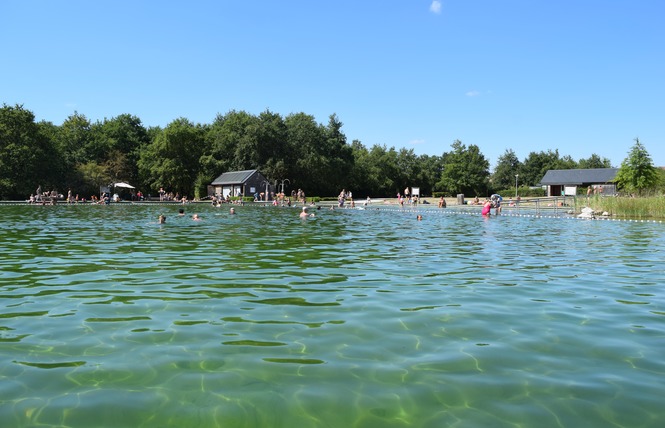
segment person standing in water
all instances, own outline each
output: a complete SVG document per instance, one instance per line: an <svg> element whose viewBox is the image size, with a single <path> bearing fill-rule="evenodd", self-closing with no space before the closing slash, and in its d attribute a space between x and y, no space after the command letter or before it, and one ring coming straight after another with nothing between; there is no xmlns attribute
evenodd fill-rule
<svg viewBox="0 0 665 428"><path fill-rule="evenodd" d="M487 198L483 206L481 213L484 216L490 216L491 214L492 202L488 199Z"/></svg>
<svg viewBox="0 0 665 428"><path fill-rule="evenodd" d="M492 204L495 208L495 215L499 215L501 212L501 205L503 198L498 194L492 194L491 197Z"/></svg>

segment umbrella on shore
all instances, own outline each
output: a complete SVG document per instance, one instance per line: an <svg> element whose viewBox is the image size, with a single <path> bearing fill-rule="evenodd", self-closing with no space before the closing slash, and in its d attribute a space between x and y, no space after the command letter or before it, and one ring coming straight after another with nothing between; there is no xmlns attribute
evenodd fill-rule
<svg viewBox="0 0 665 428"><path fill-rule="evenodd" d="M116 187L131 189L135 189L135 187L127 183L121 182L117 182L119 183L114 183L113 186Z"/></svg>

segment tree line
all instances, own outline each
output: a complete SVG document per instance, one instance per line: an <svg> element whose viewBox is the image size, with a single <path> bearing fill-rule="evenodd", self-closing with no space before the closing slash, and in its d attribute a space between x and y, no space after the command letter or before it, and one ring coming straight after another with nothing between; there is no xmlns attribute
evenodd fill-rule
<svg viewBox="0 0 665 428"><path fill-rule="evenodd" d="M330 115L327 124L317 123L313 116L301 112L284 116L267 110L257 115L235 110L219 115L209 124L194 123L185 118L177 118L164 127L145 127L137 116L126 114L93 123L76 111L60 125L35 120L35 115L21 105L3 105L0 111L0 199L24 199L40 185L46 190L56 189L63 193L68 190L86 197L98 194L100 186L120 181L130 182L145 194L156 194L159 188L193 198L207 196L207 186L220 174L230 171L257 169L271 181L288 179L291 187L305 189L308 195L335 196L342 189L351 189L356 196L391 196L408 186L419 187L422 195L430 195L436 192L448 195L462 194L483 196L514 187L517 174L521 186L537 186L548 169L591 168L612 167L609 160L594 154L589 158L576 161L569 156L561 156L558 151L532 152L521 162L510 148L500 158L491 173L489 162L476 145L466 145L457 139L451 145L451 150L438 155L416 155L412 149L375 145L369 148L356 139L349 143L336 114Z"/></svg>

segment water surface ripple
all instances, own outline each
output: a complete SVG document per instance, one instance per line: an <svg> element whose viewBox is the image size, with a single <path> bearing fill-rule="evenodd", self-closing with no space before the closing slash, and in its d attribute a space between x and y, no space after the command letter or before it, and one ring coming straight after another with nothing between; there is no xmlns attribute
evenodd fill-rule
<svg viewBox="0 0 665 428"><path fill-rule="evenodd" d="M412 210L319 210L314 218L300 220L297 208L237 207L237 215L229 216L227 208L187 205L188 216L178 217L178 206L117 205L108 206L0 207L0 419L2 426L103 427L471 427L660 427L665 419L665 290L665 232L662 224L509 217L451 216L423 208L420 222ZM161 213L168 215L166 225L154 221ZM190 217L196 210L204 220L195 223Z"/></svg>

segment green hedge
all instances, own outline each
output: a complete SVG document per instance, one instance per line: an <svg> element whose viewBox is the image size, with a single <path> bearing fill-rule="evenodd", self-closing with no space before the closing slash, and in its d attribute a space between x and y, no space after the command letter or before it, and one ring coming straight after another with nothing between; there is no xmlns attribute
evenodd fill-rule
<svg viewBox="0 0 665 428"><path fill-rule="evenodd" d="M527 186L518 187L518 195L521 197L540 197L545 196L545 190L539 187L537 188L531 188ZM497 193L503 196L504 199L507 199L515 196L515 188L495 190L493 193ZM456 197L456 195L450 195L444 192L433 192L432 196L433 198L448 197ZM468 195L465 194L465 199L472 199L476 197L483 198L491 196L489 195L472 195L474 194Z"/></svg>
<svg viewBox="0 0 665 428"><path fill-rule="evenodd" d="M444 198L448 197L452 197L453 196L449 196L447 193L443 192L432 192L432 197L435 198L439 198L443 196Z"/></svg>
<svg viewBox="0 0 665 428"><path fill-rule="evenodd" d="M235 202L242 199L242 202L252 202L254 201L254 197L250 196L243 196L245 197L237 196L236 196L228 198L232 201Z"/></svg>
<svg viewBox="0 0 665 428"><path fill-rule="evenodd" d="M518 186L517 193L520 197L542 197L546 196L546 190L540 187L536 188L531 188L527 186L519 187ZM515 196L515 189L514 187L510 189L504 189L494 192L501 195L505 199Z"/></svg>

